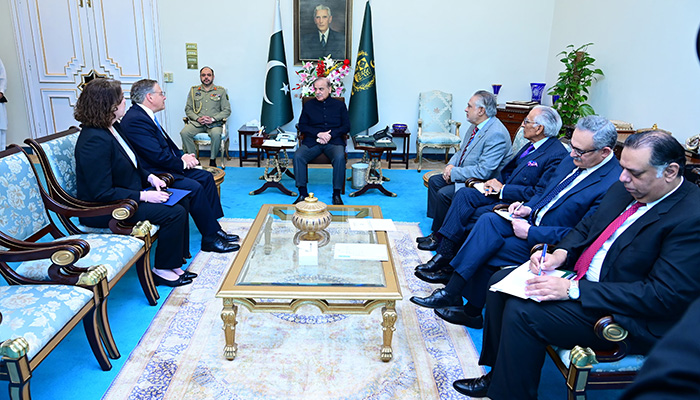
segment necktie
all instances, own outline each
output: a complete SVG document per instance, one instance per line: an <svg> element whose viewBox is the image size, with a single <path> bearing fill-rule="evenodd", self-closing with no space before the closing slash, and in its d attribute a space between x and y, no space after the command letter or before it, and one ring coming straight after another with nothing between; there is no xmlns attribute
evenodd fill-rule
<svg viewBox="0 0 700 400"><path fill-rule="evenodd" d="M534 150L534 145L531 143L528 147L519 157L520 158L522 158L526 156Z"/></svg>
<svg viewBox="0 0 700 400"><path fill-rule="evenodd" d="M324 49L326 45L326 40L325 35L322 34L321 37L321 45Z"/></svg>
<svg viewBox="0 0 700 400"><path fill-rule="evenodd" d="M584 252L580 256L575 265L574 270L577 273L576 280L580 280L586 273L595 255L603 245L623 223L641 207L645 205L645 203L635 202L632 206L625 211L609 224L606 228Z"/></svg>
<svg viewBox="0 0 700 400"><path fill-rule="evenodd" d="M154 116L154 120L157 126L162 134L166 140L166 142L171 151L171 153L177 157L177 153L172 149L168 139L168 137L167 135L160 124L156 116Z"/></svg>
<svg viewBox="0 0 700 400"><path fill-rule="evenodd" d="M475 126L469 139L464 147L459 161L458 166L461 166L465 156L468 147L471 142L474 138L476 134L478 131L478 127Z"/></svg>
<svg viewBox="0 0 700 400"><path fill-rule="evenodd" d="M551 191L544 197L532 208L534 212L531 214L533 215L532 220L534 221L536 215L542 207L548 204L563 190L567 187L580 175L583 170L582 168L577 168L577 170L571 175L562 181Z"/></svg>
<svg viewBox="0 0 700 400"><path fill-rule="evenodd" d="M154 119L155 123L159 129L161 133L165 136L165 133L156 116L154 116Z"/></svg>

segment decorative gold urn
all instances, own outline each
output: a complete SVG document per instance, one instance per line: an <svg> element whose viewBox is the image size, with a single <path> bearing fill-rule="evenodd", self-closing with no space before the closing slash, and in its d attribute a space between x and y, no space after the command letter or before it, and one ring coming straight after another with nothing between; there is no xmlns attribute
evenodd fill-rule
<svg viewBox="0 0 700 400"><path fill-rule="evenodd" d="M304 201L300 202L295 205L296 210L292 217L292 222L295 227L301 231L295 237L295 243L299 240L327 242L329 235L324 229L328 227L332 218L327 209L327 205L316 198L312 192Z"/></svg>

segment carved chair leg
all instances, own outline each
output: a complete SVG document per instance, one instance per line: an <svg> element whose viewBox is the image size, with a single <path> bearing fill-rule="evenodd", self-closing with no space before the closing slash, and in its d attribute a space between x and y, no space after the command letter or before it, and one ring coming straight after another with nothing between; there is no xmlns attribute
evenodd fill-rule
<svg viewBox="0 0 700 400"><path fill-rule="evenodd" d="M111 359L117 359L121 357L120 353L118 349L112 333L107 314L107 301L105 298L101 303L99 307L99 314L98 325L100 336L106 348L108 355Z"/></svg>
<svg viewBox="0 0 700 400"><path fill-rule="evenodd" d="M16 359L5 359L5 368L10 381L9 386L9 394L11 400L31 400L30 391L30 379L32 376L26 355Z"/></svg>
<svg viewBox="0 0 700 400"><path fill-rule="evenodd" d="M420 172L422 169L422 152L423 148L419 145L417 149L417 153L418 167L417 171Z"/></svg>
<svg viewBox="0 0 700 400"><path fill-rule="evenodd" d="M158 304L159 295L154 283L150 267L150 249L137 261L136 266L137 274L140 284L149 304L153 306Z"/></svg>
<svg viewBox="0 0 700 400"><path fill-rule="evenodd" d="M83 319L83 324L86 335L91 348L102 370L106 371L111 370L112 366L101 342L98 326L96 309L92 308Z"/></svg>

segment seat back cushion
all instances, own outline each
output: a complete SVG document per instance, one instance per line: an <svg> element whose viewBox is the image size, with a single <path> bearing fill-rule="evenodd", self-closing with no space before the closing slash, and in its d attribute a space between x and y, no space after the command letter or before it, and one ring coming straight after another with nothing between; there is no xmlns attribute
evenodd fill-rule
<svg viewBox="0 0 700 400"><path fill-rule="evenodd" d="M423 119L423 132L450 132L449 120L451 119L452 105L452 94L435 90L433 91L419 93L419 119Z"/></svg>
<svg viewBox="0 0 700 400"><path fill-rule="evenodd" d="M51 170L60 187L71 196L77 198L77 188L75 150L76 143L80 132L75 133L63 136L41 143L41 146L46 155Z"/></svg>

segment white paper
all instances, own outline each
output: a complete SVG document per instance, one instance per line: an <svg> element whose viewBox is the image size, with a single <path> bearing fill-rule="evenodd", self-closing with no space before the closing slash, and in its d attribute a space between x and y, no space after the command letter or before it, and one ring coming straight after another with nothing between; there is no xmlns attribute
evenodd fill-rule
<svg viewBox="0 0 700 400"><path fill-rule="evenodd" d="M318 242L314 241L300 241L298 246L299 252L299 265L318 265Z"/></svg>
<svg viewBox="0 0 700 400"><path fill-rule="evenodd" d="M359 218L348 218L348 222L351 230L356 231L396 231L396 227L392 219L387 219Z"/></svg>
<svg viewBox="0 0 700 400"><path fill-rule="evenodd" d="M269 140L269 139L263 141L263 146L268 147L287 147L291 145L296 145L296 141L290 142L292 141L285 141Z"/></svg>
<svg viewBox="0 0 700 400"><path fill-rule="evenodd" d="M524 263L515 269L500 281L490 286L490 290L503 292L523 299L532 299L538 301L533 298L529 297L525 294L526 281L536 276L529 269L530 262L529 260ZM551 271L542 271L543 275L569 278L570 277L575 277L572 272L563 270L555 270Z"/></svg>
<svg viewBox="0 0 700 400"><path fill-rule="evenodd" d="M483 182L476 182L472 184L472 187L479 191L480 193L485 194L486 194L485 185L485 183Z"/></svg>
<svg viewBox="0 0 700 400"><path fill-rule="evenodd" d="M515 219L524 219L520 217L514 217L506 208L502 209L494 210L495 213L505 219L509 221L513 221Z"/></svg>
<svg viewBox="0 0 700 400"><path fill-rule="evenodd" d="M387 247L385 244L367 244L345 243L337 243L334 247L334 259L341 260L361 260L384 261L389 261Z"/></svg>

